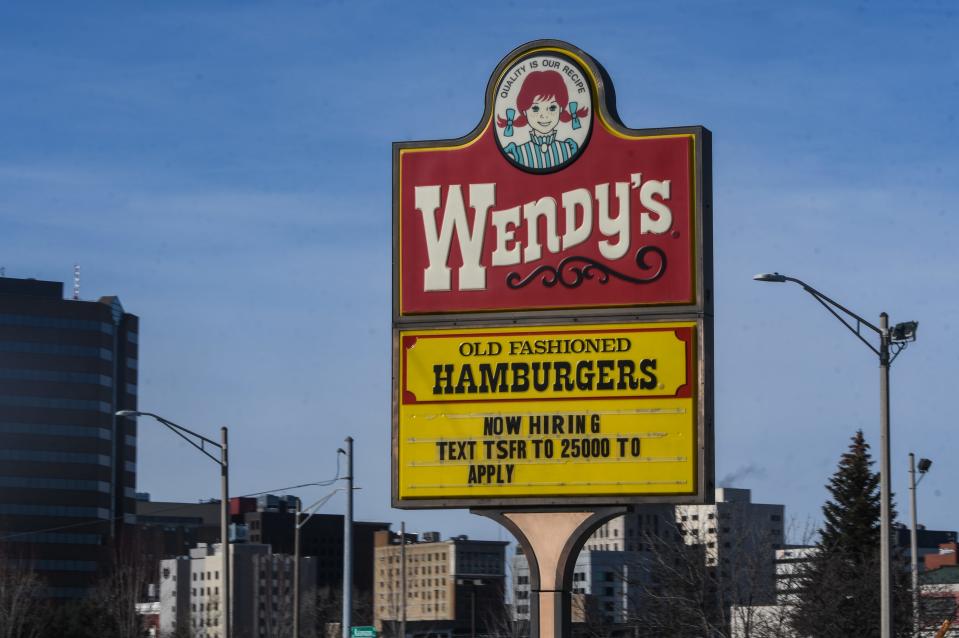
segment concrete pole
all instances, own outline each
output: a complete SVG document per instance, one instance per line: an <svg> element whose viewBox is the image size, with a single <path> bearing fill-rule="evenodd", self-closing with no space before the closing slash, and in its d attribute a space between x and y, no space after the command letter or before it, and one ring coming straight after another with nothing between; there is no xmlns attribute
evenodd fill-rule
<svg viewBox="0 0 959 638"><path fill-rule="evenodd" d="M916 474L915 465L915 457L913 453L909 453L909 458L911 517L911 530L910 537L913 616L913 628L914 634L918 635L920 627L920 617L918 571L918 550L917 527Z"/></svg>
<svg viewBox="0 0 959 638"><path fill-rule="evenodd" d="M342 638L350 638L352 619L352 579L353 557L353 447L353 437L345 438L346 448L347 474L345 478L347 483L346 496L346 507L344 521L343 562L342 625Z"/></svg>
<svg viewBox="0 0 959 638"><path fill-rule="evenodd" d="M400 592L401 600L400 623L400 638L405 638L406 634L407 606L406 607L407 589L406 554L405 521L401 521L400 534L401 538L400 553L400 566L401 583Z"/></svg>
<svg viewBox="0 0 959 638"><path fill-rule="evenodd" d="M881 422L880 445L881 537L880 553L881 557L881 638L893 638L893 625L891 543L891 489L889 383L890 351L890 336L888 314L880 313L880 418Z"/></svg>
<svg viewBox="0 0 959 638"><path fill-rule="evenodd" d="M221 546L223 561L223 591L222 602L223 634L224 638L231 638L231 585L229 530L229 472L228 449L228 429L224 425L221 430Z"/></svg>
<svg viewBox="0 0 959 638"><path fill-rule="evenodd" d="M297 497L294 518L294 555L293 578L293 617L292 621L293 627L293 638L299 638L300 634L299 628L300 618L299 612L300 608L300 527L301 501Z"/></svg>

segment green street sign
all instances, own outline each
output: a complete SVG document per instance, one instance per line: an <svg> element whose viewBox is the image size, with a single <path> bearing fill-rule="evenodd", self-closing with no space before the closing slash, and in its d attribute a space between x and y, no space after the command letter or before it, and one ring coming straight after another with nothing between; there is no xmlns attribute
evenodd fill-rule
<svg viewBox="0 0 959 638"><path fill-rule="evenodd" d="M351 638L376 638L377 635L376 628L372 626L357 626L351 628Z"/></svg>

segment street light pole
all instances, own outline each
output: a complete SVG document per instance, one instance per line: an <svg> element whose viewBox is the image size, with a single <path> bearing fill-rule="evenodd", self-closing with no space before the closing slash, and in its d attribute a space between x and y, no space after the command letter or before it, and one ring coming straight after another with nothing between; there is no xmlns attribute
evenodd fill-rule
<svg viewBox="0 0 959 638"><path fill-rule="evenodd" d="M880 519L881 535L880 560L881 615L880 620L881 638L892 638L893 628L892 606L891 513L890 417L889 404L889 369L892 362L909 342L915 341L918 322L911 321L897 324L890 330L886 312L881 313L878 327L799 279L776 273L765 273L754 276L754 280L775 283L790 282L798 284L878 356L880 367ZM880 339L878 348L863 336L864 327L870 330Z"/></svg>
<svg viewBox="0 0 959 638"><path fill-rule="evenodd" d="M911 525L910 541L911 553L911 566L914 634L918 635L920 628L920 602L918 575L918 556L917 507L916 488L931 466L932 462L928 459L922 458L919 462L918 468L920 476L916 479L916 469L915 457L914 453L909 453L910 477Z"/></svg>
<svg viewBox="0 0 959 638"><path fill-rule="evenodd" d="M881 638L891 638L893 626L891 539L891 483L890 438L889 381L889 368L890 364L888 316L884 311L880 316L880 351L879 355L880 373L880 487L881 499L880 508L881 532L880 536L881 550L880 554L881 606Z"/></svg>
<svg viewBox="0 0 959 638"><path fill-rule="evenodd" d="M223 638L231 638L231 617L230 613L231 587L229 545L229 472L228 449L228 427L221 427L221 439L219 443L153 413L133 410L120 410L114 414L119 417L130 418L149 416L172 431L221 467L221 507L220 515L221 548L223 559L223 593L222 600ZM207 445L220 450L219 459L208 450Z"/></svg>

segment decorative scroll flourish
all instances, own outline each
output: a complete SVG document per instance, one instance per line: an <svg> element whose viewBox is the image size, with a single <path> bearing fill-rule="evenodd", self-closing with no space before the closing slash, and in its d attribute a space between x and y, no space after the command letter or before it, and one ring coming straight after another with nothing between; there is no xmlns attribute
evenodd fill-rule
<svg viewBox="0 0 959 638"><path fill-rule="evenodd" d="M540 277L540 283L546 287L553 287L559 284L567 288L578 288L584 281L595 279L600 284L609 283L611 276L632 284L646 284L654 282L661 278L666 271L667 259L665 252L657 246L645 246L638 249L635 259L638 268L643 271L650 271L654 267L647 262L647 257L652 253L658 257L658 269L644 277L633 277L617 271L602 263L584 256L570 256L559 262L558 266L543 265L536 268L524 278L517 272L510 272L506 278L506 285L512 289L521 289Z"/></svg>

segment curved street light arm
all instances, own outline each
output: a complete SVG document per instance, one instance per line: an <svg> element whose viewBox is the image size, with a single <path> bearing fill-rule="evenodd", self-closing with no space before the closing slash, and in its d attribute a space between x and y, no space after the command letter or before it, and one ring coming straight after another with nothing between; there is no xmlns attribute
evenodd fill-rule
<svg viewBox="0 0 959 638"><path fill-rule="evenodd" d="M223 466L223 461L212 454L205 448L206 444L214 447L222 452L223 448L221 444L202 435L170 421L160 416L153 413L129 410L122 410L115 413L116 416L125 417L149 416L168 428L202 453L219 465ZM200 443L190 438L190 436L195 437Z"/></svg>
<svg viewBox="0 0 959 638"><path fill-rule="evenodd" d="M773 273L777 277L771 281L789 281L797 284L813 297L873 352L878 356L881 356L881 351L868 341L862 334L862 327L871 329L881 339L885 336L882 330L870 322L806 283L794 277ZM847 317L855 321L854 325Z"/></svg>

